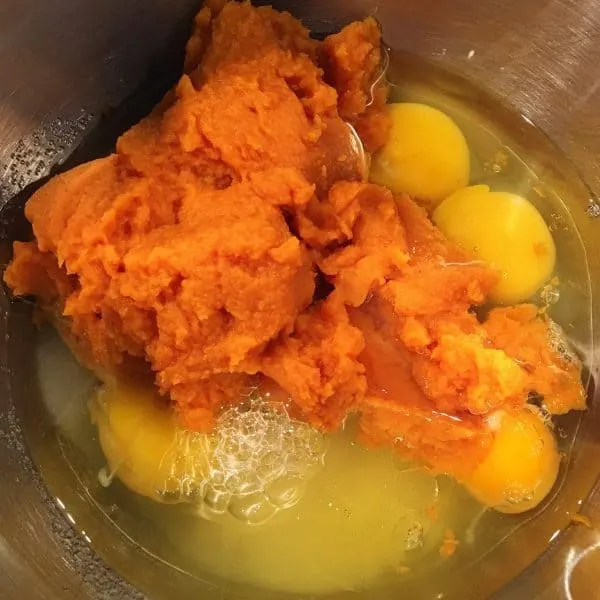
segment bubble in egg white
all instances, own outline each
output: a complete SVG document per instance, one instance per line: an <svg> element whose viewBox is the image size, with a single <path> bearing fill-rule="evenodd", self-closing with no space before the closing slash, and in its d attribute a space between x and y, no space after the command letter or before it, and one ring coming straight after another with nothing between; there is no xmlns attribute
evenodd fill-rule
<svg viewBox="0 0 600 600"><path fill-rule="evenodd" d="M409 528L405 540L405 547L407 551L414 550L423 546L424 544L424 530L423 526L419 521L415 521Z"/></svg>
<svg viewBox="0 0 600 600"><path fill-rule="evenodd" d="M562 327L552 320L549 321L550 345L553 351L560 355L563 359L575 364L580 364L579 359L572 347Z"/></svg>
<svg viewBox="0 0 600 600"><path fill-rule="evenodd" d="M209 519L227 513L246 523L257 524L267 520L280 510L294 506L302 497L306 482L322 463L325 451L324 436L308 424L292 419L282 405L273 404L255 393L243 404L226 409L219 417L214 432L208 435L182 431L178 436L176 454L185 462L172 470L174 475L179 474L177 482L169 481L161 497L166 501L185 501L198 503L199 514Z"/></svg>

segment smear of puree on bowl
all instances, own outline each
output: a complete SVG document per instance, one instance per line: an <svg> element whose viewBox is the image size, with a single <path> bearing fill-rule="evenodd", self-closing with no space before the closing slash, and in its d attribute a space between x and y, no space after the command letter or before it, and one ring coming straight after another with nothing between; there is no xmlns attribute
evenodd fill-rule
<svg viewBox="0 0 600 600"><path fill-rule="evenodd" d="M303 501L303 491L328 460L327 443L398 453L426 470L455 477L480 502L501 512L518 513L538 506L554 485L560 461L549 416L585 408L580 366L559 328L531 298L553 274L556 247L542 217L526 199L480 186L468 189L469 151L461 131L449 117L425 105L389 104L378 23L370 17L318 42L290 15L244 3L210 1L198 12L186 53L184 75L152 113L120 137L114 153L56 176L32 195L25 212L33 227L34 241L18 242L3 278L16 296L33 296L84 365L96 371L105 384L91 408L109 468L131 490L161 502L195 502L207 519L226 513L254 526ZM319 518L318 528L327 537L327 519ZM364 469L379 478L389 471Z"/></svg>

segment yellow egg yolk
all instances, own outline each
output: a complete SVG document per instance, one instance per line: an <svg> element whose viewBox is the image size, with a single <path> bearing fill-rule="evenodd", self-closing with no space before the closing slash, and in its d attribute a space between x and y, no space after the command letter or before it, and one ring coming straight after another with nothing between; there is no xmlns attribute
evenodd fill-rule
<svg viewBox="0 0 600 600"><path fill-rule="evenodd" d="M528 299L550 278L554 269L556 252L554 242L546 223L535 207L523 197L508 192L492 192L485 184L466 188L453 194L440 204L433 214L433 221L448 238L478 258L491 264L499 271L500 278L491 295L492 301L502 304L514 304Z"/></svg>
<svg viewBox="0 0 600 600"><path fill-rule="evenodd" d="M157 501L176 501L191 490L181 490L182 483L189 479L190 474L203 471L205 464L205 456L199 438L179 429L174 411L151 388L118 382L102 389L92 404L92 417L98 428L100 443L108 464L108 469L133 491Z"/></svg>
<svg viewBox="0 0 600 600"><path fill-rule="evenodd" d="M431 209L451 194L467 185L469 181L470 167L469 149L461 131L452 119L442 112L427 105L416 103L395 103L388 106L391 122L391 128L387 143L373 158L371 166L370 179L375 183L388 187L395 193L406 193L412 196Z"/></svg>
<svg viewBox="0 0 600 600"><path fill-rule="evenodd" d="M489 453L463 483L474 497L484 504L500 512L509 513L520 513L534 508L547 496L556 481L560 460L553 434L540 416L531 410L523 409L517 414L502 412L496 413L491 419L497 422L498 427Z"/></svg>

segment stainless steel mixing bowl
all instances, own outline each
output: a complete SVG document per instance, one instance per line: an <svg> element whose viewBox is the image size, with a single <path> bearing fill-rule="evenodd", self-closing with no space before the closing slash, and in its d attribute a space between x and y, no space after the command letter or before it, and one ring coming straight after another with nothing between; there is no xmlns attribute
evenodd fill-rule
<svg viewBox="0 0 600 600"><path fill-rule="evenodd" d="M559 146L575 167L562 165L553 177L569 182L569 207L584 239L592 276L594 318L600 318L600 207L595 200L600 191L600 0L488 0L480 3L473 0L292 0L274 4L299 16L318 34L332 31L350 20L373 14L382 22L386 42L394 49L409 52L469 78L523 115L522 141L526 147L531 121ZM145 78L156 98L176 73L184 38L198 0L46 0L4 0L0 5L0 217L2 261L10 257L10 240L23 236L20 190L66 159L107 110L122 103ZM24 442L20 425L29 418L34 444L43 442L46 432L35 424L35 416L21 411L20 399L35 393L31 361L31 329L29 311L0 294L0 595L4 600L134 598L142 595L110 570L66 520L38 477ZM543 556L496 593L497 598L589 599L598 597L600 530L572 526L551 542ZM119 554L122 576L158 598L183 598L189 582L180 574L149 558L116 532L108 532L96 546L100 554ZM582 480L591 490L597 478L600 399L595 393L576 445L568 482ZM584 502L583 511L600 524L600 495L596 489ZM202 598L223 598L221 589L206 586ZM224 595L232 598L265 597L240 590ZM125 118L110 121L115 131L128 125ZM527 552L527 540L520 539L513 552ZM468 597L481 598L485 592L474 587ZM597 376L598 360L591 353L592 370ZM503 579L498 573L489 572L490 581ZM85 149L73 160L86 158ZM586 184L578 183L577 171ZM74 486L73 494L83 493Z"/></svg>

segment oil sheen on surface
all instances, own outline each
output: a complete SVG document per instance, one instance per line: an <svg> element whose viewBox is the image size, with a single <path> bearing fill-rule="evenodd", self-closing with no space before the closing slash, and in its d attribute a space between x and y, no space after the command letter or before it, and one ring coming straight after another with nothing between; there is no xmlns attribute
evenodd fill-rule
<svg viewBox="0 0 600 600"><path fill-rule="evenodd" d="M393 457L390 451L368 451L352 442L352 424L329 440L323 465L309 482L302 502L276 515L264 525L249 527L227 518L209 521L197 515L189 505L159 505L131 493L117 482L105 489L96 477L105 464L89 418L87 400L93 396L94 382L50 331L41 332L38 361L46 413L42 416L50 433L56 430L63 456L86 492L76 496L61 487L54 466L43 458L43 444L56 444L56 436L48 435L32 450L56 498L72 498L66 509L78 528L85 531L93 545L100 546L107 520L113 522L132 544L137 544L149 554L198 580L197 598L204 580L215 583L234 599L238 583L270 591L279 599L286 593L339 596L351 591L353 596L373 599L405 596L424 598L443 597L481 598L514 576L544 550L550 538L568 523L567 511L577 507L561 504L561 483L568 479L567 462L580 417L574 414L556 419L557 440L563 457L556 494L539 508L520 516L504 515L484 510L457 484L445 477L434 477ZM486 99L479 105L480 90L410 58L393 56L387 78L402 85L393 88L392 100L424 102L449 114L464 132L471 152L471 184L488 184L496 190L518 193L532 201L550 225L557 247L559 285L543 292L552 317L563 327L577 348L584 353L590 339L589 284L584 249L566 208L572 199L554 191L550 174L532 158L538 147L546 155L553 150L544 138L518 116ZM441 557L440 548L451 533L459 544L450 558ZM524 127L531 133L532 148L522 148L513 134ZM102 553L118 570L123 560L116 551L104 548ZM569 487L569 503L586 495L588 490ZM542 511L550 501L562 507L559 511ZM71 381L69 394L65 394L64 380ZM265 598L260 590L250 597ZM549 158L562 162L558 154Z"/></svg>

